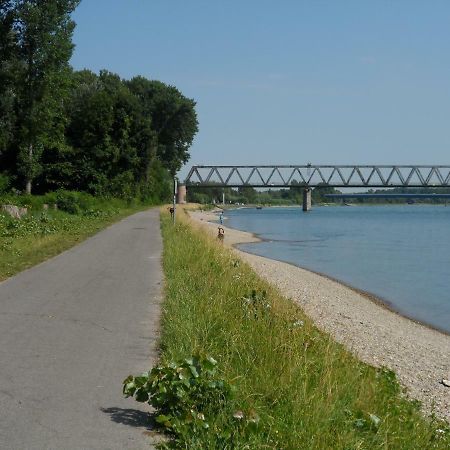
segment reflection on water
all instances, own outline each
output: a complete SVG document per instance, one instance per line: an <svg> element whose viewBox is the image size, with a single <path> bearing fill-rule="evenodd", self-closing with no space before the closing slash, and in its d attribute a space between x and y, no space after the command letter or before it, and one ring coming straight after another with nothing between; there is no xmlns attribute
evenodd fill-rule
<svg viewBox="0 0 450 450"><path fill-rule="evenodd" d="M450 333L450 208L442 206L414 205L401 206L317 207L307 213L303 213L300 208L287 208L241 209L227 212L229 226L258 234L265 241L254 244L244 244L239 247L248 252L292 263L333 277L360 289L370 292L387 301L397 310L404 314L444 330Z"/></svg>

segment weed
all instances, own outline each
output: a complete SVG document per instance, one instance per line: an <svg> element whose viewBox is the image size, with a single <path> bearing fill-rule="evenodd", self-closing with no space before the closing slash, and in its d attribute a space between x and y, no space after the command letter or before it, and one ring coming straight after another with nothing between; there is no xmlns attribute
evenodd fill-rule
<svg viewBox="0 0 450 450"><path fill-rule="evenodd" d="M217 376L217 362L210 356L203 358L197 355L183 360L155 367L150 371L139 376L128 376L123 383L123 392L126 397L133 397L139 402L145 402L151 405L156 411L155 422L174 436L173 446L183 445L187 442L207 440L211 430L219 441L230 444L258 430L259 417L255 410L233 410L233 385Z"/></svg>
<svg viewBox="0 0 450 450"><path fill-rule="evenodd" d="M211 357L201 358L197 355L178 362L173 362L163 366L157 366L148 372L136 377L130 375L124 382L123 392L126 397L133 397L140 402L146 402L153 406L157 412L156 422L177 434L181 434L189 432L196 433L203 429L209 428L207 417L211 411L222 409L231 397L232 390L231 385L220 379L216 378L216 361Z"/></svg>
<svg viewBox="0 0 450 450"><path fill-rule="evenodd" d="M72 193L77 200L79 214L70 214L64 211L52 209L43 210L43 204L54 204L58 195L61 197L61 190L58 194L54 193L43 196L17 196L3 197L0 203L6 203L20 205L31 205L28 214L19 219L13 218L5 213L0 212L0 280L5 278L57 254L96 232L100 229L121 218L142 208L137 206L130 208L122 201L115 199L107 200L97 199L86 194Z"/></svg>

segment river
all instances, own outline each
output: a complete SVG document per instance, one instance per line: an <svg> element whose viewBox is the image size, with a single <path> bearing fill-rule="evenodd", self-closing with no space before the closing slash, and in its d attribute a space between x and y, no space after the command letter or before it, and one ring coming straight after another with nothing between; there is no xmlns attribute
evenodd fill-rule
<svg viewBox="0 0 450 450"><path fill-rule="evenodd" d="M226 211L227 226L254 233L262 238L263 242L240 245L241 250L293 264L331 277L376 296L401 314L450 333L450 207L425 205L390 205L386 206L342 206L314 207L309 213L303 213L301 208L283 208L271 207L258 210L253 207Z"/></svg>

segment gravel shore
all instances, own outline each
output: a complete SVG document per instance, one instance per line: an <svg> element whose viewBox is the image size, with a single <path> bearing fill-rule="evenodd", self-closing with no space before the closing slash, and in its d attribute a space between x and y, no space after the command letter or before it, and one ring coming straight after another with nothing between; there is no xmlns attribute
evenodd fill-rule
<svg viewBox="0 0 450 450"><path fill-rule="evenodd" d="M450 336L424 326L387 309L365 295L326 277L289 264L243 252L235 248L236 252L261 276L279 288L284 295L299 303L304 311L316 324L319 328L332 335L335 340L343 344L363 361L375 366L384 366L394 371L410 397L421 401L426 414L433 414L450 422L450 387L445 386L441 381L450 379ZM231 246L246 242L256 242L260 240L252 234L225 227L224 243ZM217 215L213 212L204 212L194 211L189 213L194 220L203 224L211 234L216 235L218 224L210 221L217 221Z"/></svg>

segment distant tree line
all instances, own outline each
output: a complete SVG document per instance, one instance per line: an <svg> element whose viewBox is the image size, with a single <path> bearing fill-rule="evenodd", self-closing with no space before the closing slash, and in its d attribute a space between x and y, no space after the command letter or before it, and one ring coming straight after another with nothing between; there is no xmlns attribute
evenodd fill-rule
<svg viewBox="0 0 450 450"><path fill-rule="evenodd" d="M187 190L188 196L188 201L205 204L210 203L221 203L224 193L226 203L237 204L284 205L298 205L302 204L302 200L304 185L294 180L290 187L278 189L256 189L250 186L244 186L237 188L223 188L219 186L214 186L206 188L199 186L189 186ZM447 199L432 198L428 199L417 198L412 200L397 198L383 198L380 194L380 198L352 198L347 200L353 203L368 204L402 204L413 201L415 203L448 203ZM413 194L450 194L450 188L435 187L429 188L416 188L401 187L389 189L370 189L360 193L381 194L394 194L398 193ZM328 198L324 195L331 194L344 194L346 193L324 184L312 189L312 202L316 204L325 203L333 203L340 204L346 201L345 199L338 199Z"/></svg>
<svg viewBox="0 0 450 450"><path fill-rule="evenodd" d="M175 87L139 76L127 81L108 71L101 71L98 75L88 70L75 71L68 65L73 49L72 36L75 25L70 16L80 0L1 0L0 8L0 191L12 188L30 193L42 193L59 189L86 191L95 195L128 197L137 196L162 200L170 194L170 179L189 158L189 148L198 129L194 101L185 97Z"/></svg>
<svg viewBox="0 0 450 450"><path fill-rule="evenodd" d="M435 204L448 203L448 199L430 198L416 198L412 199L400 198L382 198L380 195L380 198L357 198L349 199L352 203L371 204L403 204L407 202L420 203ZM442 187L426 187L421 188L419 187L415 188L407 187L396 187L398 188L386 189L370 189L367 191L360 193L379 194L450 194L450 188ZM341 202L343 200L334 200L337 202Z"/></svg>
<svg viewBox="0 0 450 450"><path fill-rule="evenodd" d="M236 188L223 188L219 186L206 188L198 186L189 186L187 190L187 195L188 201L205 204L208 203L221 203L224 193L226 203L252 204L269 205L302 205L303 197L304 184L298 182L294 179L289 188L273 189L256 189L251 186L244 186ZM312 202L317 203L331 202L324 196L327 194L340 193L340 191L326 185L322 185L312 189Z"/></svg>

